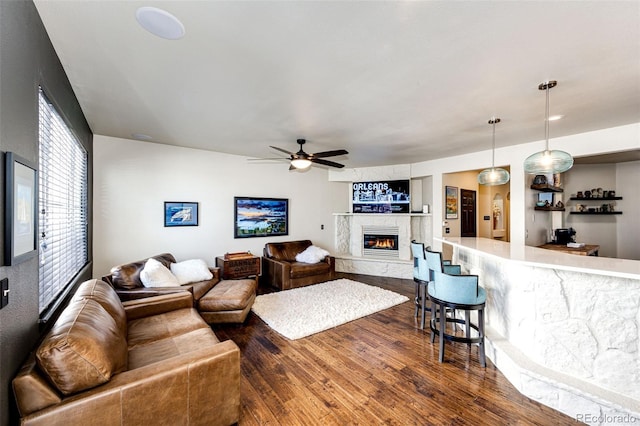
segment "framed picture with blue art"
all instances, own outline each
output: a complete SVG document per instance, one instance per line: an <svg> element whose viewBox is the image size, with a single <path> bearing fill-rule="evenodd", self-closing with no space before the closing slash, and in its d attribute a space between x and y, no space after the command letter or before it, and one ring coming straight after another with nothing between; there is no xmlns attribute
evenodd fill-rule
<svg viewBox="0 0 640 426"><path fill-rule="evenodd" d="M235 222L234 231L234 238L266 237L288 235L288 199L247 197L234 197L235 212L234 217Z"/></svg>
<svg viewBox="0 0 640 426"><path fill-rule="evenodd" d="M190 226L198 226L198 202L164 202L164 226L167 227Z"/></svg>

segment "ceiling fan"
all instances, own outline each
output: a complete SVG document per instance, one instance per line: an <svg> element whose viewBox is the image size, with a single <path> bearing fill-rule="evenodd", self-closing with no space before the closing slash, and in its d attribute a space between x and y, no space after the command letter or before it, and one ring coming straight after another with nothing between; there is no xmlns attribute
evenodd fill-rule
<svg viewBox="0 0 640 426"><path fill-rule="evenodd" d="M297 139L297 143L301 146L298 152L294 153L278 147L270 146L270 148L274 149L287 154L290 156L290 166L289 170L298 169L307 169L313 163L339 168L343 168L345 165L324 159L323 158L348 154L348 151L342 149L338 150L326 151L312 154L308 154L303 150L303 146L307 141L304 139Z"/></svg>

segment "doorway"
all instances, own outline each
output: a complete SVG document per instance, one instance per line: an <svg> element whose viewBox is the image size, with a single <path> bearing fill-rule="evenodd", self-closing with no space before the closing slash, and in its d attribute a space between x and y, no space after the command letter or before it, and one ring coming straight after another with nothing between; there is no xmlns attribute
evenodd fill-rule
<svg viewBox="0 0 640 426"><path fill-rule="evenodd" d="M461 205L461 237L477 237L476 228L476 191L464 189L460 189Z"/></svg>

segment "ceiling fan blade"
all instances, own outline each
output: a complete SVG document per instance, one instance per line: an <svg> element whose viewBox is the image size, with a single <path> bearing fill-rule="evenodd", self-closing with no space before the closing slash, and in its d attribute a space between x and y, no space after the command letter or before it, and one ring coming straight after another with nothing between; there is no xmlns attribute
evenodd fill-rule
<svg viewBox="0 0 640 426"><path fill-rule="evenodd" d="M274 146L270 146L270 148L274 149L292 156L295 154L291 152L281 148Z"/></svg>
<svg viewBox="0 0 640 426"><path fill-rule="evenodd" d="M332 161L315 158L310 158L310 160L314 163L320 164L332 167L341 168L345 167L344 166L343 164L337 163Z"/></svg>
<svg viewBox="0 0 640 426"><path fill-rule="evenodd" d="M317 158L321 158L348 154L348 151L344 150L345 149L342 149L338 150L326 151L312 154L311 156Z"/></svg>
<svg viewBox="0 0 640 426"><path fill-rule="evenodd" d="M289 161L291 160L287 158L277 157L273 157L271 158L248 158L247 161Z"/></svg>

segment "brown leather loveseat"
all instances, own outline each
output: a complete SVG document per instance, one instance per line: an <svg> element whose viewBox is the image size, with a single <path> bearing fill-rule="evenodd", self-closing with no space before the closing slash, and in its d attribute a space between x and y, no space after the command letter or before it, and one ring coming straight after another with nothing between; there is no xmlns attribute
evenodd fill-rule
<svg viewBox="0 0 640 426"><path fill-rule="evenodd" d="M220 279L220 273L219 268L209 268L213 275L212 279L184 285L177 287L161 287L149 288L144 286L141 280L140 275L145 266L147 259L118 265L111 268L110 275L102 276L103 281L113 286L121 300L125 301L152 296L183 291L188 291L192 293L196 302L212 288ZM170 268L171 263L176 263L175 257L169 253L165 253L151 257L157 260L167 268Z"/></svg>
<svg viewBox="0 0 640 426"><path fill-rule="evenodd" d="M132 300L164 294L180 292L189 292L193 297L193 303L207 323L243 323L248 315L255 300L257 289L257 279L220 280L220 269L209 267L213 277L209 280L195 282L175 287L144 287L140 275L148 259L137 261L119 265L111 268L110 275L105 276L101 279L111 285L122 301ZM152 256L168 269L172 263L176 263L175 257L169 253Z"/></svg>
<svg viewBox="0 0 640 426"><path fill-rule="evenodd" d="M82 284L36 351L32 353L12 383L22 425L140 425L152 423L194 425L228 425L238 422L240 409L240 351L233 341L220 342L211 329L193 307L193 299L188 291L122 302L111 286L95 278Z"/></svg>
<svg viewBox="0 0 640 426"><path fill-rule="evenodd" d="M332 256L327 256L318 263L304 263L296 261L296 256L304 251L313 244L310 240L270 243L265 244L262 269L263 275L263 279L267 280L268 284L281 290L289 289L332 280L335 278L335 258Z"/></svg>

